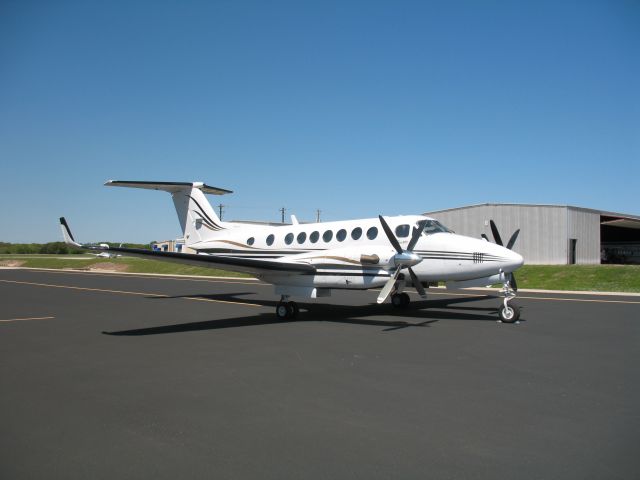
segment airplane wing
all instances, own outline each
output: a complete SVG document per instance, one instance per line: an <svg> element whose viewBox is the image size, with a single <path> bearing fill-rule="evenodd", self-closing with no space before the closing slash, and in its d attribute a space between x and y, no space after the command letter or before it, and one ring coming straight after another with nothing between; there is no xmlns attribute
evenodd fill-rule
<svg viewBox="0 0 640 480"><path fill-rule="evenodd" d="M204 267L212 267L224 270L254 274L275 273L312 273L316 271L315 267L305 262L295 262L282 260L241 258L235 258L202 254L192 254L172 252L166 252L120 247L111 247L106 244L95 245L81 244L75 240L64 217L60 217L60 224L65 243L88 250L102 252L115 252L127 256L146 258Z"/></svg>
<svg viewBox="0 0 640 480"><path fill-rule="evenodd" d="M141 249L135 249L119 247L109 247L107 251L119 252L125 256L130 256L153 259L197 266L217 268L223 270L255 274L271 272L288 273L313 273L317 269L308 263L302 263L272 260L268 260L245 258L236 258L203 254L192 254L173 252L165 252ZM104 249L104 247L97 247L100 249ZM96 247L88 247L92 249Z"/></svg>

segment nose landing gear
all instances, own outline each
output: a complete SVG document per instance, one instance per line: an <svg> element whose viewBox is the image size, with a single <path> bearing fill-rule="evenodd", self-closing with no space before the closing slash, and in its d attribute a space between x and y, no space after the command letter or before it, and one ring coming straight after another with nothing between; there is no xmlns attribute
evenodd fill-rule
<svg viewBox="0 0 640 480"><path fill-rule="evenodd" d="M504 323L515 323L519 320L520 314L520 307L513 300L516 296L516 291L512 288L510 280L506 280L503 286L501 293L505 298L499 307L498 312L500 321Z"/></svg>

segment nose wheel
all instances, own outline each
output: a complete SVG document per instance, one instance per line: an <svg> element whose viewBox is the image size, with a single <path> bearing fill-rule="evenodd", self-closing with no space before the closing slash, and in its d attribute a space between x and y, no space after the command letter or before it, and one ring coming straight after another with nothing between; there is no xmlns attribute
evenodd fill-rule
<svg viewBox="0 0 640 480"><path fill-rule="evenodd" d="M518 321L520 316L520 307L514 301L510 301L505 299L502 305L500 305L498 313L500 320L504 323L514 323Z"/></svg>

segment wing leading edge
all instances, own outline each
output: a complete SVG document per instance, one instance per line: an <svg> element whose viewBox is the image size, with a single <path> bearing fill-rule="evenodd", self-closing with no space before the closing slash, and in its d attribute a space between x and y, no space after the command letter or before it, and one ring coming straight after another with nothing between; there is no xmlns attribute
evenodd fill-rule
<svg viewBox="0 0 640 480"><path fill-rule="evenodd" d="M210 267L215 267L224 270L235 271L254 274L270 272L293 273L314 273L316 270L313 266L308 264L269 260L254 259L246 258L234 258L202 254L192 254L173 252L163 252L140 249L133 249L121 247L109 247L108 251L121 253L126 256L130 256L153 259L197 266Z"/></svg>
<svg viewBox="0 0 640 480"><path fill-rule="evenodd" d="M120 253L125 256L146 258L204 267L214 267L224 270L255 274L274 273L272 272L283 273L307 274L316 272L315 267L307 263L246 258L235 258L202 254L192 254L172 252L166 252L120 247L110 247L105 244L97 245L81 244L76 241L64 217L60 217L60 225L65 243L88 250Z"/></svg>

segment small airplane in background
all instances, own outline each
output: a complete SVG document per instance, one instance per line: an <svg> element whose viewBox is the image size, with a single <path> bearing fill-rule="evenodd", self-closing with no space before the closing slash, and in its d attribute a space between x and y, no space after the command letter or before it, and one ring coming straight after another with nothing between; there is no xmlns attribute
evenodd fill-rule
<svg viewBox="0 0 640 480"><path fill-rule="evenodd" d="M420 215L395 216L331 222L270 226L221 221L204 194L226 195L232 191L196 182L107 181L106 186L161 190L171 194L187 247L198 252L194 254L81 244L76 242L63 216L60 221L65 243L94 251L149 258L247 273L275 286L275 293L281 296L275 314L282 319L298 317L299 307L290 297L318 298L330 296L333 289L361 290L381 288L376 302L383 303L390 297L394 307L406 307L411 302L405 288L413 287L424 300L427 296L424 287L435 282L445 282L448 289L503 284L498 314L502 322L511 323L518 321L520 310L514 301L517 286L513 272L523 265L523 257L511 250L520 230L514 233L505 247L493 220L490 227L497 243L456 234L431 217Z"/></svg>
<svg viewBox="0 0 640 480"><path fill-rule="evenodd" d="M93 255L99 258L113 258L122 257L122 255L121 254L111 253L107 251L103 251L99 253L94 253L88 252L89 255Z"/></svg>

